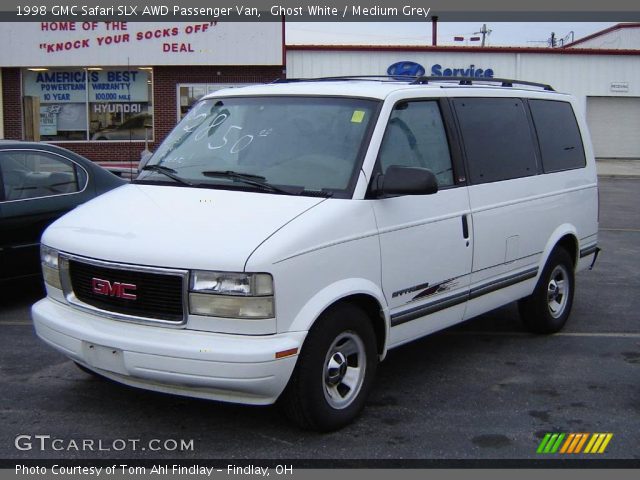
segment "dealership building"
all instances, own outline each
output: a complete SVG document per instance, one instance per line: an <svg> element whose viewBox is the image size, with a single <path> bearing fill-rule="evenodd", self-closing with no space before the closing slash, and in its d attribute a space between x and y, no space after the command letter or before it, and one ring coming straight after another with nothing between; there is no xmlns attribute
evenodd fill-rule
<svg viewBox="0 0 640 480"><path fill-rule="evenodd" d="M4 50L0 58L1 78L0 139L31 139L35 129L40 140L58 144L97 161L138 160L144 148L153 150L197 99L220 88L273 81L284 76L284 32L282 23L206 22L202 23L170 22L147 23L139 22L23 22L0 24L0 42Z"/></svg>
<svg viewBox="0 0 640 480"><path fill-rule="evenodd" d="M597 158L640 159L640 24L620 24L558 48L416 46L286 45L284 24L276 22L250 23L226 22L188 23L55 22L51 23L7 23L0 25L0 40L4 47L1 63L0 138L23 139L37 134L41 140L57 143L97 161L114 160L137 160L147 144L152 151L198 97L224 87L269 82L282 77L301 78L352 75L386 75L390 66L407 61L428 76L464 76L472 79L507 78L540 82L576 96L587 117Z"/></svg>

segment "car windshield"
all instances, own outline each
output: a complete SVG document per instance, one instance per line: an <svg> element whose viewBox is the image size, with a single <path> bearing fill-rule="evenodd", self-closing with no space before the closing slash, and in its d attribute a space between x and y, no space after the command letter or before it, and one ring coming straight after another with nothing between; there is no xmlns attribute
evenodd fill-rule
<svg viewBox="0 0 640 480"><path fill-rule="evenodd" d="M185 183L176 181L177 176L188 185L233 188L253 188L264 192L308 194L322 192L337 196L346 196L357 177L362 146L378 104L376 100L326 97L236 97L207 99L197 103L159 147L137 180L169 182L168 171L177 185Z"/></svg>

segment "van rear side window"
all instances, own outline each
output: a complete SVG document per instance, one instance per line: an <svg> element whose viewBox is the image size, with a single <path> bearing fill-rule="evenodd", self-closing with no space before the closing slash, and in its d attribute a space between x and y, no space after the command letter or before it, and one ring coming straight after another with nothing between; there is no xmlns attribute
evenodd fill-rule
<svg viewBox="0 0 640 480"><path fill-rule="evenodd" d="M537 174L535 151L531 130L523 101L515 98L462 98L452 100L459 122L468 164L470 181L475 184L486 183L529 176Z"/></svg>
<svg viewBox="0 0 640 480"><path fill-rule="evenodd" d="M575 116L571 106L568 102L544 100L530 100L529 103L540 146L543 168L545 173L585 167L586 163L582 140Z"/></svg>

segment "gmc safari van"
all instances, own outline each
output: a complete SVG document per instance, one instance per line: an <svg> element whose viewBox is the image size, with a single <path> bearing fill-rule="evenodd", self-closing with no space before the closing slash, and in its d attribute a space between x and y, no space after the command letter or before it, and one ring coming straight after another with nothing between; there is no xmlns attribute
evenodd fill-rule
<svg viewBox="0 0 640 480"><path fill-rule="evenodd" d="M559 332L569 317L574 296L574 274L593 263L597 254L598 206L596 167L585 121L571 96L554 92L550 86L505 80L424 78L344 78L286 82L220 91L199 101L164 141L136 180L81 206L54 223L43 233L41 257L48 296L32 307L37 336L88 371L128 385L161 392L246 404L281 404L289 416L303 427L327 432L346 425L361 411L373 384L377 366L388 350L518 300L523 324L534 333Z"/></svg>

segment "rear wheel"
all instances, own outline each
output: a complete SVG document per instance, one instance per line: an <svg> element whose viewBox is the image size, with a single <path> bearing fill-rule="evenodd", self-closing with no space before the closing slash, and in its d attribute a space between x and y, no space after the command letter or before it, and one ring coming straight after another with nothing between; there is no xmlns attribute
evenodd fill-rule
<svg viewBox="0 0 640 480"><path fill-rule="evenodd" d="M558 332L563 328L570 314L573 301L575 283L573 262L568 252L563 248L556 248L550 256L533 293L530 297L520 300L519 309L521 317L526 328L533 333L549 334Z"/></svg>
<svg viewBox="0 0 640 480"><path fill-rule="evenodd" d="M375 335L369 318L360 308L351 304L345 303L334 306L319 318L307 337L291 379L280 401L286 415L302 428L320 431L330 431L338 429L348 424L361 412L372 383L378 362Z"/></svg>

